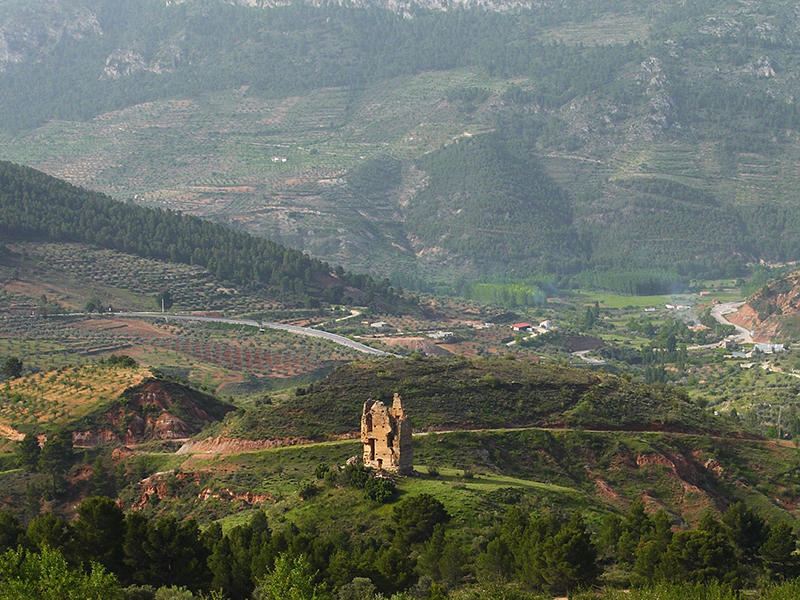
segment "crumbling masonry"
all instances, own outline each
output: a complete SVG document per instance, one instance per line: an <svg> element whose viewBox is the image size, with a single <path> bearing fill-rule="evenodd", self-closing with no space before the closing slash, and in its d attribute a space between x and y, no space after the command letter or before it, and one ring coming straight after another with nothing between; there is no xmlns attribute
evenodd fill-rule
<svg viewBox="0 0 800 600"><path fill-rule="evenodd" d="M395 392L392 406L389 410L383 402L372 400L367 400L364 405L361 422L361 437L363 444L363 462L365 466L380 470L384 470L406 475L413 472L412 428L410 420L404 411L401 396Z"/></svg>

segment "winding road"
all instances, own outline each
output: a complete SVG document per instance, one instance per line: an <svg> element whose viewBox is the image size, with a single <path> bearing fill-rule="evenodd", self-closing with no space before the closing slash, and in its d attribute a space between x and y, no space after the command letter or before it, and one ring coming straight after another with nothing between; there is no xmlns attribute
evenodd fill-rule
<svg viewBox="0 0 800 600"><path fill-rule="evenodd" d="M584 350L582 351L577 351L572 353L572 355L578 358L587 364L592 365L602 365L606 364L606 359L597 359L586 356L593 350Z"/></svg>
<svg viewBox="0 0 800 600"><path fill-rule="evenodd" d="M400 357L398 355L375 349L340 335L311 328L266 321L259 321L247 319L235 319L219 317L213 317L194 315L180 315L164 313L138 312L116 312L111 315L117 318L134 318L138 319L147 318L163 319L167 321L188 321L221 323L280 330L296 334L325 339L332 342L366 354L377 356L391 356Z"/></svg>
<svg viewBox="0 0 800 600"><path fill-rule="evenodd" d="M718 304L712 307L711 312L712 317L718 322L724 325L733 325L736 329L737 335L728 336L728 339L740 343L753 343L752 332L725 319L724 315L736 312L746 302L730 302Z"/></svg>

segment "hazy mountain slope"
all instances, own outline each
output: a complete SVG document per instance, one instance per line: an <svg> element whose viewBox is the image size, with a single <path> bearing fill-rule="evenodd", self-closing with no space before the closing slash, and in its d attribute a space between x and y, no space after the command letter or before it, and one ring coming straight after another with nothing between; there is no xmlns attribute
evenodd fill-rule
<svg viewBox="0 0 800 600"><path fill-rule="evenodd" d="M290 250L272 242L183 215L124 204L97 193L86 191L32 169L0 161L0 236L25 240L87 243L144 257L179 263L204 266L220 279L256 289L272 289L274 293L284 293L318 307L323 294L332 301L346 294L382 304L394 295L386 282L377 285L369 276L346 273L340 268L335 275L330 266L295 250Z"/></svg>
<svg viewBox="0 0 800 600"><path fill-rule="evenodd" d="M396 269L434 279L541 270L560 273L598 266L675 269L684 273L731 274L750 260L786 261L800 259L800 210L792 200L800 186L796 71L800 68L798 16L780 2L765 0L742 5L710 0L690 4L609 2L477 3L481 9L444 11L435 3L374 3L382 8L296 5L276 8L269 3L202 0L165 4L147 1L71 0L57 3L5 3L0 11L0 155L112 194L229 223L330 260L383 275ZM482 180L502 198L515 197L514 164L540 164L549 176L547 205L572 207L509 237L473 224L498 220L484 192L472 194L474 220L458 217L473 230L467 245L436 236L437 224L463 197L463 180L437 175L434 157L455 140L490 132L515 146L514 159L492 159L493 175ZM354 187L347 173L381 155L401 162L399 177L390 188ZM542 202L526 205L542 215Z"/></svg>
<svg viewBox="0 0 800 600"><path fill-rule="evenodd" d="M441 150L426 155L417 161L417 167L428 175L425 186L407 206L407 230L414 232L416 246L436 249L454 260L470 258L480 270L490 273L497 264L506 264L508 274L534 272L547 264L562 264L572 257L577 257L580 247L574 240L576 233L572 226L572 207L563 190L552 181L538 164L515 155L502 142L492 137L483 136L475 139L463 139Z"/></svg>

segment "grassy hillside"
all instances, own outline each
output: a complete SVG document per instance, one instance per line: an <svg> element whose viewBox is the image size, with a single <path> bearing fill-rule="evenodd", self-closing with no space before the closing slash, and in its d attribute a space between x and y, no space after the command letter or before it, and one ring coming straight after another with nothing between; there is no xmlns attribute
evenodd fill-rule
<svg viewBox="0 0 800 600"><path fill-rule="evenodd" d="M397 479L400 496L428 492L444 502L460 527L479 528L489 526L513 504L521 504L533 510L586 511L595 519L606 513L627 509L633 501L642 500L652 509L665 508L677 525L696 523L705 510L722 511L730 504L741 500L770 521L795 519L798 484L792 449L771 442L657 432L646 433L524 430L514 431L432 433L414 437L416 477ZM375 526L370 514L377 506L365 504L352 489L329 485L314 476L319 465L339 466L362 450L359 442L347 440L297 447L288 447L232 453L162 454L130 456L128 468L147 474L161 473L145 481L135 480L120 493L127 505L144 501L146 513L193 515L206 519L224 517L233 524L258 505L279 521L283 519L324 532L333 530L372 531ZM309 500L299 497L299 489L313 481L323 492ZM155 491L160 501L145 496Z"/></svg>
<svg viewBox="0 0 800 600"><path fill-rule="evenodd" d="M623 378L547 363L538 363L500 358L467 360L462 358L427 358L414 360L394 359L355 362L337 368L323 381L298 390L294 396L282 398L277 404L256 406L220 429L227 436L252 438L297 436L316 439L359 431L362 404L369 398L391 401L394 393L400 393L416 430L502 428L533 426L576 426L605 429L639 429L721 430L726 426L688 402L686 395L677 389L640 384Z"/></svg>

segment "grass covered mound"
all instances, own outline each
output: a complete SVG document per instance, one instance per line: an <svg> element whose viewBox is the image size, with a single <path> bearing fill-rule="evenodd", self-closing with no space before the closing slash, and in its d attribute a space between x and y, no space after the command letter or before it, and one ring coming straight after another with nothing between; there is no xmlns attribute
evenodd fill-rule
<svg viewBox="0 0 800 600"><path fill-rule="evenodd" d="M638 383L625 378L547 363L533 363L503 358L469 359L457 357L413 359L390 358L350 363L336 369L323 381L297 390L295 395L276 404L258 403L244 414L228 422L223 433L228 436L250 438L297 436L318 440L359 430L362 405L369 398L390 401L394 393L400 393L416 430L503 428L546 425L609 429L708 431L720 429L723 425L692 404L682 389Z"/></svg>

